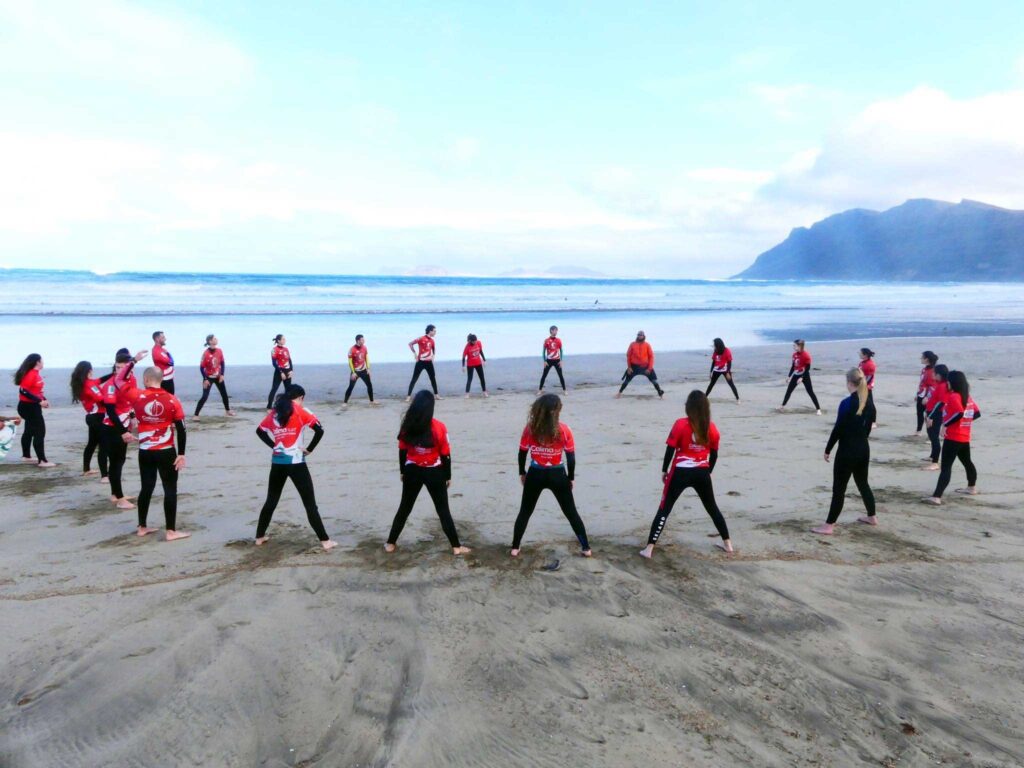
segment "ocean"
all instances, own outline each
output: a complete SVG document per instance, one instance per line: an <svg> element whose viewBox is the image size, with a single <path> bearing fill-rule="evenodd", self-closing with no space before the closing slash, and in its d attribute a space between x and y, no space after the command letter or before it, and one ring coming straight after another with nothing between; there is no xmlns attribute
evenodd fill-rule
<svg viewBox="0 0 1024 768"><path fill-rule="evenodd" d="M641 327L656 351L706 349L717 335L736 348L785 341L800 336L812 341L887 337L1024 334L1024 293L1017 284L862 283L668 280L561 279L137 273L100 275L89 272L0 269L0 324L8 341L0 347L0 367L13 368L30 352L40 352L49 367L71 367L81 358L107 365L118 347L150 348L152 331L163 330L179 367L197 365L207 333L217 334L229 364L267 364L273 335L284 333L297 365L342 363L356 333L365 334L373 362L410 360L407 343L422 333L427 322L437 325L438 359L459 359L468 332L479 335L489 358L538 356L550 325L559 325L567 355L623 351Z"/></svg>

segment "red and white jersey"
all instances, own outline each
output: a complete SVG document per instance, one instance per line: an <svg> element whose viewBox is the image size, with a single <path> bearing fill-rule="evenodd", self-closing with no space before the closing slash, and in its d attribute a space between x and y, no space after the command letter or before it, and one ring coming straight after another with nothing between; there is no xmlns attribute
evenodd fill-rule
<svg viewBox="0 0 1024 768"><path fill-rule="evenodd" d="M733 359L731 351L729 348L725 348L722 354L714 353L712 355L712 369L716 372L723 373L729 370L729 365Z"/></svg>
<svg viewBox="0 0 1024 768"><path fill-rule="evenodd" d="M859 367L864 375L869 390L874 389L875 379L875 375L877 367L873 359L869 358L859 362Z"/></svg>
<svg viewBox="0 0 1024 768"><path fill-rule="evenodd" d="M350 366L353 371L366 371L368 355L368 350L365 345L361 346L352 345L348 353L348 357L350 361Z"/></svg>
<svg viewBox="0 0 1024 768"><path fill-rule="evenodd" d="M304 429L318 423L318 419L309 411L298 405L293 405L293 412L286 424L280 425L274 412L269 413L259 425L274 441L272 463L279 464L296 464L305 462L304 447L302 435Z"/></svg>
<svg viewBox="0 0 1024 768"><path fill-rule="evenodd" d="M172 355L166 349L166 347L158 344L153 347L151 354L153 365L161 369L163 376L163 381L169 381L174 379L174 363Z"/></svg>
<svg viewBox="0 0 1024 768"><path fill-rule="evenodd" d="M417 355L418 360L426 362L434 360L435 348L435 343L433 338L428 335L425 335L412 342L418 346Z"/></svg>
<svg viewBox="0 0 1024 768"><path fill-rule="evenodd" d="M707 439L708 445L701 445L695 439L693 431L688 419L684 417L675 422L665 444L675 449L673 460L674 466L682 468L710 468L710 452L719 450L720 434L713 422L709 424Z"/></svg>
<svg viewBox="0 0 1024 768"><path fill-rule="evenodd" d="M123 427L127 428L133 415L133 404L139 393L136 377L133 372L128 372L125 376L117 375L107 380L103 390L104 409L107 404L113 404L116 413ZM103 424L109 426L114 426L109 414L105 414Z"/></svg>
<svg viewBox="0 0 1024 768"><path fill-rule="evenodd" d="M793 375L801 375L807 371L811 366L812 358L810 354L805 350L794 352L792 356L793 366Z"/></svg>
<svg viewBox="0 0 1024 768"><path fill-rule="evenodd" d="M287 347L280 345L275 345L272 349L271 354L272 362L283 371L291 370L291 360L290 353Z"/></svg>
<svg viewBox="0 0 1024 768"><path fill-rule="evenodd" d="M931 390L930 395L926 404L927 413L931 413L939 403L943 403L949 394L949 389L946 382L936 380Z"/></svg>
<svg viewBox="0 0 1024 768"><path fill-rule="evenodd" d="M148 388L138 393L133 404L133 410L138 423L138 431L139 449L150 451L173 449L175 433L174 422L184 419L185 415L181 402L173 395L160 388Z"/></svg>
<svg viewBox="0 0 1024 768"><path fill-rule="evenodd" d="M471 343L467 343L463 352L463 358L466 362L466 367L480 367L483 363L483 353L482 342L478 341Z"/></svg>
<svg viewBox="0 0 1024 768"><path fill-rule="evenodd" d="M446 427L443 423L434 418L431 424L432 446L416 446L405 441L403 437L399 436L399 449L406 451L406 464L414 464L421 467L435 467L441 465L441 456L451 456L450 444Z"/></svg>
<svg viewBox="0 0 1024 768"><path fill-rule="evenodd" d="M224 365L224 353L218 346L217 348L208 348L204 351L201 360L200 367L203 376L209 378L219 377L223 373Z"/></svg>
<svg viewBox="0 0 1024 768"><path fill-rule="evenodd" d="M103 402L104 397L103 388L103 383L97 379L87 379L84 383L80 402L86 413L90 415L99 413L104 409Z"/></svg>
<svg viewBox="0 0 1024 768"><path fill-rule="evenodd" d="M520 450L529 451L532 463L541 467L551 467L560 466L563 462L563 452L575 452L574 436L569 426L560 422L558 435L553 442L542 442L534 436L527 424L523 431L520 443Z"/></svg>
<svg viewBox="0 0 1024 768"><path fill-rule="evenodd" d="M917 397L922 399L926 399L930 397L930 393L935 384L934 372L932 367L927 366L922 369L919 382Z"/></svg>
<svg viewBox="0 0 1024 768"><path fill-rule="evenodd" d="M39 401L27 397L19 392L19 402L23 402L27 403L38 402L44 399L44 382L39 371L34 368L26 372L19 385L19 389L23 389L31 393L37 397Z"/></svg>
<svg viewBox="0 0 1024 768"><path fill-rule="evenodd" d="M946 427L945 434L946 439L969 444L971 436L971 427L974 419L981 413L972 397L968 396L968 403L964 406L961 397L958 393L950 391L946 397L944 404L943 424L948 423L950 419L961 416L956 422Z"/></svg>
<svg viewBox="0 0 1024 768"><path fill-rule="evenodd" d="M560 361L562 356L562 341L558 337L547 337L544 342L543 347L545 360L552 361Z"/></svg>

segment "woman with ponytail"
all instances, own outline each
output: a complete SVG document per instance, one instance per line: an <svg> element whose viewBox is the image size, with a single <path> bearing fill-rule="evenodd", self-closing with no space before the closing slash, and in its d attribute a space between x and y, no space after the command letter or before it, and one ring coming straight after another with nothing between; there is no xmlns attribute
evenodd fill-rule
<svg viewBox="0 0 1024 768"><path fill-rule="evenodd" d="M944 404L949 392L947 381L949 374L949 368L943 364L936 364L932 370L933 381L925 407L926 413L926 427L931 446L931 452L928 460L929 464L922 469L936 471L940 470L939 462L941 451L940 433L942 426Z"/></svg>
<svg viewBox="0 0 1024 768"><path fill-rule="evenodd" d="M285 484L289 478L298 491L306 511L308 520L324 549L329 550L338 545L327 534L318 511L312 479L305 459L315 448L325 432L318 419L303 407L305 392L301 386L291 385L286 392L278 396L271 411L257 427L256 432L260 440L273 450L266 501L260 513L256 536L255 545L263 545L269 538L267 531ZM315 434L308 447L303 446L302 432L307 427L311 428Z"/></svg>
<svg viewBox="0 0 1024 768"><path fill-rule="evenodd" d="M88 429L88 440L83 452L83 475L93 475L97 472L91 469L92 457L98 447L98 464L101 477L100 482L108 483L108 460L106 448L102 438L102 427L105 409L104 408L102 384L115 374L109 373L97 379L93 377L93 367L89 361L82 361L77 364L70 377L70 388L72 396L72 403L80 403L85 411L85 419Z"/></svg>
<svg viewBox="0 0 1024 768"><path fill-rule="evenodd" d="M203 393L195 408L194 420L198 421L202 410L214 386L218 388L226 416L235 416L234 412L230 408L228 395L225 382L226 365L223 352L219 347L219 342L215 334L209 334L206 338L204 351L201 357L200 366L202 381Z"/></svg>
<svg viewBox="0 0 1024 768"><path fill-rule="evenodd" d="M28 355L15 373L13 379L19 390L18 414L24 422L24 429L21 441L23 456L22 461L33 463L42 468L57 467L55 463L47 461L44 448L46 428L42 410L50 407L44 393L44 383L41 373L44 366L41 355L33 353ZM31 452L33 448L37 457L32 458Z"/></svg>
<svg viewBox="0 0 1024 768"><path fill-rule="evenodd" d="M720 438L719 431L711 420L710 404L705 393L695 389L688 396L685 407L686 416L675 421L667 440L662 467L663 492L659 507L651 526L647 547L639 553L642 557L650 558L675 503L684 490L693 487L723 540L715 545L730 554L734 551L726 523L716 503L711 476L717 461Z"/></svg>
<svg viewBox="0 0 1024 768"><path fill-rule="evenodd" d="M949 372L947 381L948 391L943 405L942 422L942 436L944 437L941 454L940 474L933 496L922 499L925 503L940 505L943 494L950 481L953 464L959 459L965 468L968 484L966 488L957 489L957 493L968 495L976 495L977 471L971 457L970 444L972 423L981 417L980 410L971 396L968 380L963 372L954 370Z"/></svg>
<svg viewBox="0 0 1024 768"><path fill-rule="evenodd" d="M812 532L822 535L833 535L834 526L843 508L847 486L852 476L861 495L868 514L857 521L869 525L877 525L874 495L868 483L870 452L868 437L875 419L875 409L869 393L867 380L861 368L851 368L846 375L847 388L850 395L840 403L835 424L828 440L824 454L824 460L829 463L832 450L839 443L833 468L833 488L832 499L826 522L822 525L812 528Z"/></svg>

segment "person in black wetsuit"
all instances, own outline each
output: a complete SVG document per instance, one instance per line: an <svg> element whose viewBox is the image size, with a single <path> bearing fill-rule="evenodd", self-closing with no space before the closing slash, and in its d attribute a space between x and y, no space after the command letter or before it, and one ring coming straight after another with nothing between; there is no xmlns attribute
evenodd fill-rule
<svg viewBox="0 0 1024 768"><path fill-rule="evenodd" d="M72 403L81 403L86 413L85 419L88 429L88 440L83 452L83 475L91 475L96 473L91 468L92 457L98 448L98 462L101 481L106 481L108 473L108 459L105 445L102 440L102 427L104 415L103 394L102 385L113 376L113 371L97 379L93 378L93 367L90 361L79 361L72 373L70 379L70 388L72 396Z"/></svg>
<svg viewBox="0 0 1024 768"><path fill-rule="evenodd" d="M859 522L874 526L877 522L874 496L868 482L870 451L868 438L876 416L874 405L869 395L866 378L861 368L851 368L846 375L847 388L850 394L839 406L836 421L825 448L824 460L829 463L832 450L839 443L833 470L834 477L832 499L826 522L822 525L812 528L812 532L822 535L833 535L834 526L843 508L847 486L852 475L867 510L867 515L859 518Z"/></svg>

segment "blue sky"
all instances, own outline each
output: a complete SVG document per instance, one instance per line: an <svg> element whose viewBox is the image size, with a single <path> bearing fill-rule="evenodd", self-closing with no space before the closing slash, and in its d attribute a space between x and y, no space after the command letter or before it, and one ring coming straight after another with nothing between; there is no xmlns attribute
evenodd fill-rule
<svg viewBox="0 0 1024 768"><path fill-rule="evenodd" d="M0 262L5 267L362 273L402 273L426 267L457 273L492 274L574 266L622 276L721 277L734 274L797 227L850 207L886 208L910 197L967 198L1024 208L1024 41L1014 3L864 3L836 9L820 2L760 3L429 3L321 3L317 4L54 2L0 2Z"/></svg>

